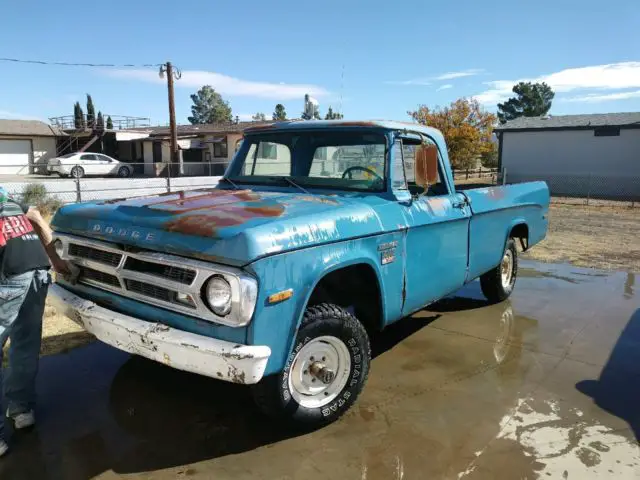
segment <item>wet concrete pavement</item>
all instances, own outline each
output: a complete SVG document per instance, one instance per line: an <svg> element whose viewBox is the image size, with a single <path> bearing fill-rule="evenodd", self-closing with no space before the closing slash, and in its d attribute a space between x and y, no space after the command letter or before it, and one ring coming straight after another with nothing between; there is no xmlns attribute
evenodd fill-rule
<svg viewBox="0 0 640 480"><path fill-rule="evenodd" d="M247 389L170 369L97 343L42 360L39 384L38 430L13 435L13 454L0 462L0 479L21 479L205 478L470 479L534 479L640 478L640 276L587 270L570 266L522 262L516 291L509 302L487 306L475 281L448 299L393 326L373 340L374 358L368 384L357 404L337 423L313 433L292 432L258 414Z"/></svg>

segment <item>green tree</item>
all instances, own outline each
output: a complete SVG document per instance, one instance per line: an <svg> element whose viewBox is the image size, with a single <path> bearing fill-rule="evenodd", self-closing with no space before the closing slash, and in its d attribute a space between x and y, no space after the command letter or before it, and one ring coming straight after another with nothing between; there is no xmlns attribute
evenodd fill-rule
<svg viewBox="0 0 640 480"><path fill-rule="evenodd" d="M550 86L545 83L521 82L514 86L512 90L516 95L505 102L498 104L498 118L501 123L518 118L523 116L528 117L546 115L552 106L552 101L555 95Z"/></svg>
<svg viewBox="0 0 640 480"><path fill-rule="evenodd" d="M473 99L462 98L455 101L448 106L443 108L438 107L432 109L425 105L419 105L417 111L407 112L416 122L439 129L446 139L449 156L453 167L457 169L466 169L474 166L478 158L494 147L492 140L493 128L496 122L496 117L491 113L484 111L477 100Z"/></svg>
<svg viewBox="0 0 640 480"><path fill-rule="evenodd" d="M481 154L481 163L483 167L488 168L498 168L498 144L492 141L492 148L488 149Z"/></svg>
<svg viewBox="0 0 640 480"><path fill-rule="evenodd" d="M193 103L191 107L192 116L188 117L188 121L192 124L230 123L232 120L232 111L227 101L209 85L205 85L194 94L190 96Z"/></svg>
<svg viewBox="0 0 640 480"><path fill-rule="evenodd" d="M113 130L113 122L110 116L108 116L107 119L106 124L106 128L109 130Z"/></svg>
<svg viewBox="0 0 640 480"><path fill-rule="evenodd" d="M105 130L104 119L101 111L98 111L95 128L98 130Z"/></svg>
<svg viewBox="0 0 640 480"><path fill-rule="evenodd" d="M87 126L92 129L95 125L96 116L95 113L95 108L93 104L92 98L90 94L87 94L87 102L86 106L87 110L86 118Z"/></svg>
<svg viewBox="0 0 640 480"><path fill-rule="evenodd" d="M256 114L252 116L252 120L255 121L264 121L266 120L266 116L265 114L261 112L257 112Z"/></svg>
<svg viewBox="0 0 640 480"><path fill-rule="evenodd" d="M327 113L325 116L325 120L333 120L342 119L344 115L338 112L334 112L331 106L328 109Z"/></svg>
<svg viewBox="0 0 640 480"><path fill-rule="evenodd" d="M286 120L286 111L284 105L279 103L275 107L275 109L272 115L272 119L278 121Z"/></svg>
<svg viewBox="0 0 640 480"><path fill-rule="evenodd" d="M79 102L74 103L74 125L76 129L81 129L85 128L85 120L84 113L81 107Z"/></svg>

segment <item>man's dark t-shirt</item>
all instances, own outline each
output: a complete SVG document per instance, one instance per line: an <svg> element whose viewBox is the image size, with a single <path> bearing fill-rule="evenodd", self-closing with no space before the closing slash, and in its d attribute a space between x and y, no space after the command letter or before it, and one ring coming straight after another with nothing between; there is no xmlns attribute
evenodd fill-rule
<svg viewBox="0 0 640 480"><path fill-rule="evenodd" d="M48 257L41 242L32 225L25 215L29 207L17 203L10 199L5 199L0 205L0 276L11 276L21 274L31 270L42 269L48 269L50 265Z"/></svg>

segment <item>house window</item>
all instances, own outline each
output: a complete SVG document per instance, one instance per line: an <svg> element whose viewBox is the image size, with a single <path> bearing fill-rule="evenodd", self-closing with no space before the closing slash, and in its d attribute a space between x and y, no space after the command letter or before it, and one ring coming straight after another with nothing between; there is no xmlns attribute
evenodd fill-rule
<svg viewBox="0 0 640 480"><path fill-rule="evenodd" d="M228 154L227 144L226 139L223 141L214 143L213 145L214 155L215 158L227 158Z"/></svg>
<svg viewBox="0 0 640 480"><path fill-rule="evenodd" d="M594 129L594 136L598 137L603 136L619 136L620 134L620 128L618 127L612 127L606 126L608 127L599 127Z"/></svg>

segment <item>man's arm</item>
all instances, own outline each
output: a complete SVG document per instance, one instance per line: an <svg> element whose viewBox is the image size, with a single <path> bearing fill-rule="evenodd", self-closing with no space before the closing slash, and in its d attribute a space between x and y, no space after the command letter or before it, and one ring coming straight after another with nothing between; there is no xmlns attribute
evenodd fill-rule
<svg viewBox="0 0 640 480"><path fill-rule="evenodd" d="M30 206L26 212L26 216L29 220L43 245L55 271L62 274L71 274L72 272L68 262L64 261L57 253L53 244L53 233L48 223L41 215L37 208Z"/></svg>

